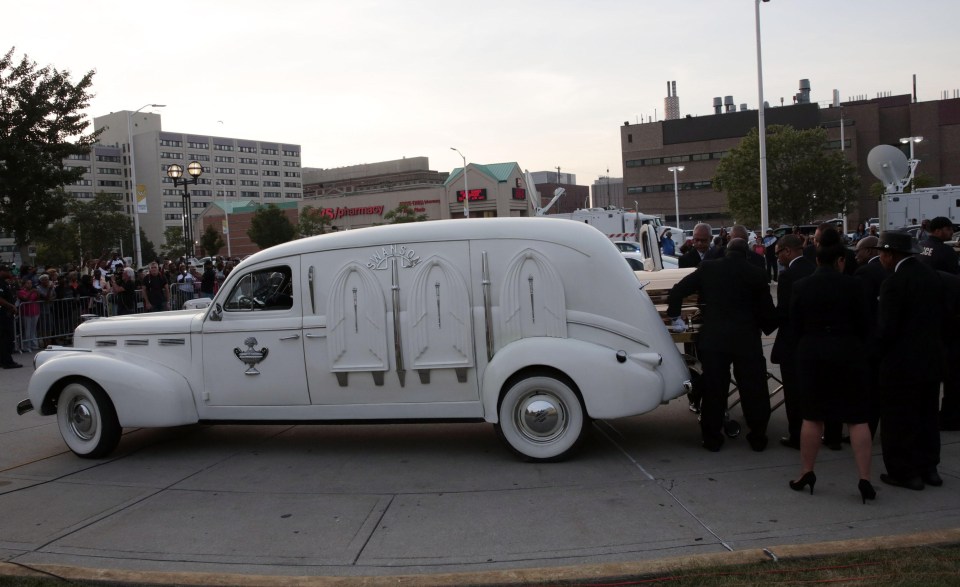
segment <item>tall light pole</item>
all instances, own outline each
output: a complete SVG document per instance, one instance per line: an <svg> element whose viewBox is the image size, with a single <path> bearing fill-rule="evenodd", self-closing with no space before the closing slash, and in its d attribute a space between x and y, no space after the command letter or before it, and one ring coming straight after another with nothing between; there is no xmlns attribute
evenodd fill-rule
<svg viewBox="0 0 960 587"><path fill-rule="evenodd" d="M469 193L467 175L467 164L465 156L456 148L452 147L450 149L455 151L462 157L463 163L464 194L464 200L463 211L464 217L469 217Z"/></svg>
<svg viewBox="0 0 960 587"><path fill-rule="evenodd" d="M141 209L138 186L136 180L136 175L132 128L132 122L133 116L148 107L159 108L165 107L165 105L159 104L146 104L133 112L128 114L128 151L130 166L130 172L133 200L134 234L134 259L138 270L142 265L142 258L139 216ZM144 194L143 212L146 213L146 195Z"/></svg>
<svg viewBox="0 0 960 587"><path fill-rule="evenodd" d="M911 191L913 191L914 171L918 162L915 160L914 151L914 145L922 141L924 137L920 136L913 136L909 137L899 138L900 144L909 144L910 163L910 185Z"/></svg>
<svg viewBox="0 0 960 587"><path fill-rule="evenodd" d="M684 171L685 167L683 166L673 166L668 168L668 171L673 172L674 182L676 221L676 228L681 229L679 214L679 206L678 183L678 172Z"/></svg>
<svg viewBox="0 0 960 587"><path fill-rule="evenodd" d="M760 14L760 0L755 0L755 11L756 33L758 79L758 118L759 150L761 206L761 229L764 230L769 227L768 192L766 157L766 140L764 110L761 49ZM761 0L766 3L770 0Z"/></svg>
<svg viewBox="0 0 960 587"><path fill-rule="evenodd" d="M183 212L183 235L185 247L185 252L184 256L188 259L195 257L193 231L192 207L190 194L188 188L188 184L192 184L196 185L200 176L203 172L203 167L198 161L193 161L187 165L187 173L191 178L183 178L183 167L178 164L172 164L167 167L167 175L173 180L175 188L179 187L179 184L183 184L182 204Z"/></svg>

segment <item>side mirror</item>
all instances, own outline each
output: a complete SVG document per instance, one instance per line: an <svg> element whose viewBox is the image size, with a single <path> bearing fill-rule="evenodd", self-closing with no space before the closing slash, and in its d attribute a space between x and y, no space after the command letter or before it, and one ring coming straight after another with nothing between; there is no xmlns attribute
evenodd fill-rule
<svg viewBox="0 0 960 587"><path fill-rule="evenodd" d="M211 311L210 314L210 319L213 321L222 321L222 311L223 313L222 307L218 302Z"/></svg>

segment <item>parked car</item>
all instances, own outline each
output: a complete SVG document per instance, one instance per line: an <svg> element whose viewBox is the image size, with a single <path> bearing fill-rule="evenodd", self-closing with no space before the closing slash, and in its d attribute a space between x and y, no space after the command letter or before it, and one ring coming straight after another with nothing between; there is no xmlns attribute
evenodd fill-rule
<svg viewBox="0 0 960 587"><path fill-rule="evenodd" d="M592 418L616 418L645 413L690 390L690 373L654 305L609 239L591 226L573 221L536 218L500 218L402 224L333 233L288 242L252 255L231 272L208 308L90 320L75 328L73 347L51 347L35 355L35 369L17 412L55 416L65 444L80 457L101 458L117 447L123 427L175 426L200 422L489 421L507 446L525 460L546 461L564 458L577 446Z"/></svg>

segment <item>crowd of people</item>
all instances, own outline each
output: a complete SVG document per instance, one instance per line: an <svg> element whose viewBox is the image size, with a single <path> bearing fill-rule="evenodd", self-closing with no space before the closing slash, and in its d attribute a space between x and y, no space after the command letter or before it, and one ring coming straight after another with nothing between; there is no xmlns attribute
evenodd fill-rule
<svg viewBox="0 0 960 587"><path fill-rule="evenodd" d="M74 329L84 315L108 316L179 309L191 298L211 297L238 261L221 257L206 261L202 267L193 266L186 258L152 262L139 272L127 266L118 253L77 264L69 263L59 267L48 267L0 265L0 367L8 370L22 366L12 359L14 351L33 352L50 343L69 343Z"/></svg>
<svg viewBox="0 0 960 587"><path fill-rule="evenodd" d="M718 452L724 443L723 424L733 368L748 429L747 440L755 452L767 449L771 405L761 336L776 333L770 361L780 366L788 427L780 443L800 451L800 475L789 483L791 489L813 491L816 481L815 464L821 445L840 450L846 424L858 475L857 489L864 502L876 498L871 475L871 439L879 431L885 472L879 479L886 484L916 490L944 484L938 472L941 430L960 430L960 347L955 336L960 310L960 267L956 250L948 244L954 234L951 220L940 217L929 220L920 243L905 231L886 231L878 237L865 232L852 250L833 224L821 224L809 239L790 233L774 241L777 272L772 276L764 258L748 246L746 228L733 226L728 243L714 243L709 224L695 226L691 249L680 258L680 266L697 268L671 288L667 313L675 331L688 328L681 314L683 299L696 292L702 320L695 349L702 368L693 394L699 401L702 446ZM768 282L777 279L775 305Z"/></svg>

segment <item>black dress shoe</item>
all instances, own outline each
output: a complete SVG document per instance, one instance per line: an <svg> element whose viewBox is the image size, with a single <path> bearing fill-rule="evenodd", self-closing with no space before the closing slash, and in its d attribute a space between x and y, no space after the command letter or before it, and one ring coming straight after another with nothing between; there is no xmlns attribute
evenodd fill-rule
<svg viewBox="0 0 960 587"><path fill-rule="evenodd" d="M704 440L702 443L703 448L711 452L719 452L723 444L722 440L718 441L712 440Z"/></svg>
<svg viewBox="0 0 960 587"><path fill-rule="evenodd" d="M905 488L913 490L924 490L924 483L920 477L901 478L886 474L881 474L880 478L882 482L892 486Z"/></svg>
<svg viewBox="0 0 960 587"><path fill-rule="evenodd" d="M780 438L780 444L786 447L799 450L800 449L800 445L799 441L787 436Z"/></svg>
<svg viewBox="0 0 960 587"><path fill-rule="evenodd" d="M760 434L755 434L751 432L747 434L747 439L753 451L758 452L764 451L768 444L768 439L766 435Z"/></svg>
<svg viewBox="0 0 960 587"><path fill-rule="evenodd" d="M939 487L943 485L943 479L941 478L936 470L934 470L921 475L921 478L924 484L936 487Z"/></svg>

